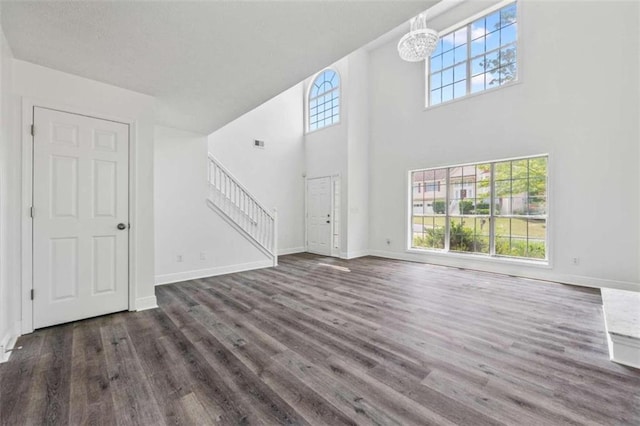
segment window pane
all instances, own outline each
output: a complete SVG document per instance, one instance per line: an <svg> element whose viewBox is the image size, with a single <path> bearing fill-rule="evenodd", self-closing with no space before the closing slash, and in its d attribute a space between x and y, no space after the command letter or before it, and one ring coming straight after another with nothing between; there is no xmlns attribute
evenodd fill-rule
<svg viewBox="0 0 640 426"><path fill-rule="evenodd" d="M485 88L487 89L494 86L499 84L499 74L498 70L493 70L486 73L485 74Z"/></svg>
<svg viewBox="0 0 640 426"><path fill-rule="evenodd" d="M441 103L441 89L437 89L431 91L430 105L435 105Z"/></svg>
<svg viewBox="0 0 640 426"><path fill-rule="evenodd" d="M449 86L444 86L442 89L442 102L446 102L453 99L453 85L447 85Z"/></svg>
<svg viewBox="0 0 640 426"><path fill-rule="evenodd" d="M476 76L472 77L471 82L471 93L474 93L485 90L484 79L484 74L481 74Z"/></svg>
<svg viewBox="0 0 640 426"><path fill-rule="evenodd" d="M485 61L485 60L484 56L479 56L481 57L476 58L471 61L471 75L474 76L484 73L485 69L484 65Z"/></svg>
<svg viewBox="0 0 640 426"><path fill-rule="evenodd" d="M454 42L456 47L459 46L463 46L461 45L466 44L467 38L467 28L466 26L454 32Z"/></svg>
<svg viewBox="0 0 640 426"><path fill-rule="evenodd" d="M416 225L414 222L413 235L413 240L412 247L417 248L444 249L445 245L445 223L446 219L443 217L426 216L418 219L420 222Z"/></svg>
<svg viewBox="0 0 640 426"><path fill-rule="evenodd" d="M454 98L458 98L462 97L466 95L466 80L463 80L456 83L455 82L454 89Z"/></svg>
<svg viewBox="0 0 640 426"><path fill-rule="evenodd" d="M481 18L481 19L474 21L471 25L471 38L472 40L476 40L483 36L488 32L485 28L485 18Z"/></svg>
<svg viewBox="0 0 640 426"><path fill-rule="evenodd" d="M441 87L442 83L441 73L436 73L432 75L431 80L431 88L433 89Z"/></svg>
<svg viewBox="0 0 640 426"><path fill-rule="evenodd" d="M498 70L498 75L500 78L500 84L508 83L515 80L517 71L515 63L503 67Z"/></svg>
<svg viewBox="0 0 640 426"><path fill-rule="evenodd" d="M452 66L454 63L454 53L452 49L451 51L445 52L442 56L442 67L444 68Z"/></svg>
<svg viewBox="0 0 640 426"><path fill-rule="evenodd" d="M500 47L500 33L499 31L495 31L488 34L487 33L486 40L486 51L490 51L496 49Z"/></svg>
<svg viewBox="0 0 640 426"><path fill-rule="evenodd" d="M500 218L496 220L495 228L496 236L496 254L506 256L540 259L546 258L546 220L539 219Z"/></svg>
<svg viewBox="0 0 640 426"><path fill-rule="evenodd" d="M505 7L501 9L500 14L501 26L503 27L508 25L516 21L517 12L516 9L516 3Z"/></svg>
<svg viewBox="0 0 640 426"><path fill-rule="evenodd" d="M442 58L441 54L431 58L430 63L432 73L433 72L439 71L442 67Z"/></svg>
<svg viewBox="0 0 640 426"><path fill-rule="evenodd" d="M483 63L485 70L493 70L499 67L500 64L499 59L499 51L495 51L487 54Z"/></svg>
<svg viewBox="0 0 640 426"><path fill-rule="evenodd" d="M480 37L472 42L471 45L471 56L474 57L482 54L486 52L485 45L485 37Z"/></svg>
<svg viewBox="0 0 640 426"><path fill-rule="evenodd" d="M441 38L442 46L442 53L450 51L454 48L453 38L454 39L453 33L450 33Z"/></svg>
<svg viewBox="0 0 640 426"><path fill-rule="evenodd" d="M454 81L456 82L462 80L466 78L466 66L466 64L459 65L454 68Z"/></svg>
<svg viewBox="0 0 640 426"><path fill-rule="evenodd" d="M500 66L505 66L510 64L515 63L516 58L515 57L516 51L514 47L508 47L506 48L502 48L500 51Z"/></svg>
<svg viewBox="0 0 640 426"><path fill-rule="evenodd" d="M535 158L529 159L529 169L530 177L535 178L542 178L546 179L547 175L547 157L542 157L540 158Z"/></svg>
<svg viewBox="0 0 640 426"><path fill-rule="evenodd" d="M530 196L528 202L529 200L528 209L528 215L546 215L546 197L542 196Z"/></svg>
<svg viewBox="0 0 640 426"><path fill-rule="evenodd" d="M451 251L489 254L489 226L488 219L484 218L462 217L450 219L450 236L449 247Z"/></svg>
<svg viewBox="0 0 640 426"><path fill-rule="evenodd" d="M486 17L486 22L485 27L488 32L491 32L500 28L500 11L498 11L491 14Z"/></svg>
<svg viewBox="0 0 640 426"><path fill-rule="evenodd" d="M441 84L443 85L447 85L452 84L454 80L453 77L453 68L449 68L443 71L442 70L441 77L442 81Z"/></svg>
<svg viewBox="0 0 640 426"><path fill-rule="evenodd" d="M505 27L500 30L500 45L503 46L512 43L516 41L517 28L517 24L512 24Z"/></svg>
<svg viewBox="0 0 640 426"><path fill-rule="evenodd" d="M454 61L455 63L459 63L463 61L466 61L467 57L467 50L466 43L465 45L458 47L455 48L454 53Z"/></svg>

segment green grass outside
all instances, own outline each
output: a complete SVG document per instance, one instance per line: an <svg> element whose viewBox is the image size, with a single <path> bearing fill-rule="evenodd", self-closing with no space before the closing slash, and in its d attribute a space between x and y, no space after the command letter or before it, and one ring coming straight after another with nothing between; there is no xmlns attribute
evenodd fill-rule
<svg viewBox="0 0 640 426"><path fill-rule="evenodd" d="M544 221L531 220L528 224L527 219L511 219L511 232L509 232L509 218L498 218L495 218L496 235L503 236L522 237L527 237L527 224L528 226L529 238L540 239L546 239L546 225ZM431 229L433 226L432 218L435 218L435 227L444 227L447 219L443 216L428 217L413 216L413 223L417 225L422 224L424 218L425 229ZM468 218L469 222L473 224L472 218Z"/></svg>

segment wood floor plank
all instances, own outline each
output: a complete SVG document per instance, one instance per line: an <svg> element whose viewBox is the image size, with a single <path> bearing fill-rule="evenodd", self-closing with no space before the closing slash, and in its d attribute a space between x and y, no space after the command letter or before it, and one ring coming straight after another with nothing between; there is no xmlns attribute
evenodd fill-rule
<svg viewBox="0 0 640 426"><path fill-rule="evenodd" d="M153 424L162 425L166 424L158 405L152 394L149 384L134 348L134 344L123 325L119 324L109 324L101 328L102 343L105 351L106 367L111 383L115 415L118 425L142 425Z"/></svg>
<svg viewBox="0 0 640 426"><path fill-rule="evenodd" d="M116 420L110 381L107 372L106 363L100 329L94 326L99 322L95 320L76 323L73 330L72 357L72 367L69 424L93 424L112 425L116 424Z"/></svg>
<svg viewBox="0 0 640 426"><path fill-rule="evenodd" d="M45 424L164 425L315 424L324 425L525 424L529 425L594 424L640 425L640 371L609 362L599 291L476 271L368 257L351 260L335 259L305 253L280 257L278 267L202 279L156 287L159 309L135 313L127 312L39 330L18 340L23 349L13 354L9 362L0 366L0 425Z"/></svg>

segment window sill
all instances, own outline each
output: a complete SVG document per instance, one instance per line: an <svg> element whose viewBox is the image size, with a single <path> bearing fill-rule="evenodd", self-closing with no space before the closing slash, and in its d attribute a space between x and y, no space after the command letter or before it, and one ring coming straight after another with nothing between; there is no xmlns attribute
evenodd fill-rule
<svg viewBox="0 0 640 426"><path fill-rule="evenodd" d="M423 111L433 110L441 107L453 104L490 93L494 93L499 90L520 85L522 81L519 79L515 80L506 84L475 93L466 95L462 97L454 99L434 105L428 105L423 108Z"/></svg>
<svg viewBox="0 0 640 426"><path fill-rule="evenodd" d="M447 252L438 250L420 249L410 248L405 251L408 253L425 255L438 257L443 259L460 260L471 260L483 262L494 263L509 265L518 265L546 269L552 269L552 266L549 260L541 260L521 259L503 256L493 256L477 254L470 254L455 252Z"/></svg>

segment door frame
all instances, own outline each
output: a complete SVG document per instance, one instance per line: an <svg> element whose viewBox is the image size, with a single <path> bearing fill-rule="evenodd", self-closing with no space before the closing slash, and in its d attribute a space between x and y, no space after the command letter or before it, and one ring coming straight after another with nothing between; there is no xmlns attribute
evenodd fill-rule
<svg viewBox="0 0 640 426"><path fill-rule="evenodd" d="M55 102L23 97L22 102L21 130L22 154L22 170L21 239L21 315L20 328L21 334L27 334L34 331L33 310L34 303L31 299L31 291L33 287L33 221L30 214L33 197L33 137L30 130L34 119L34 108L39 107L103 120L116 122L127 125L129 129L128 171L128 191L129 205L128 212L130 225L128 239L128 311L135 311L136 280L134 275L135 265L134 247L137 240L137 220L134 207L136 199L135 182L135 157L137 137L137 121L133 119L124 117L117 117Z"/></svg>
<svg viewBox="0 0 640 426"><path fill-rule="evenodd" d="M335 220L334 216L335 208L335 198L334 183L341 180L340 174L335 174L333 175L312 176L312 177L305 176L304 194L305 210L305 222L304 231L305 251L308 251L308 195L308 181L310 180L324 178L330 178L331 204L331 218L330 241L330 257L338 257L339 255L340 248L336 249L334 247ZM339 234L340 242L340 247L342 244L342 231L341 229ZM341 209L344 208L341 202ZM341 185L341 195L343 189ZM341 219L339 223L343 223Z"/></svg>

